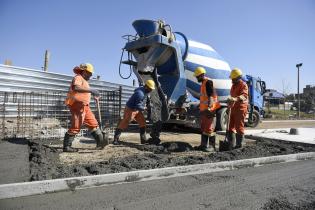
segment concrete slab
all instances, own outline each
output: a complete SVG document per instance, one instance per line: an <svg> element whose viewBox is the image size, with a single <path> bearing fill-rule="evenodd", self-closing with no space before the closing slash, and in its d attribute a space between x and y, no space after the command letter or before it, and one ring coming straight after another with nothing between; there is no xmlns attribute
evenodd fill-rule
<svg viewBox="0 0 315 210"><path fill-rule="evenodd" d="M305 143L310 144L315 144L315 128L298 128L299 134L300 135L291 135L290 132L290 128L279 128L277 129L266 129L248 130L247 129L245 133L247 137L260 137L269 139L280 140L295 142Z"/></svg>
<svg viewBox="0 0 315 210"><path fill-rule="evenodd" d="M24 182L29 180L29 153L28 149L29 149L27 140L23 139L12 139L14 140L6 141L0 140L0 184L14 183L19 182Z"/></svg>
<svg viewBox="0 0 315 210"><path fill-rule="evenodd" d="M195 175L223 171L231 170L250 167L257 167L265 165L305 160L314 159L315 157L315 152L308 152L310 153L305 153L285 155L266 157L241 160L219 162L184 166L180 166L164 168L145 170L108 174L89 176L75 177L71 178L48 180L31 182L7 184L0 185L0 200L2 199L20 197L40 194L53 193L64 191L71 191L73 192L77 190L89 188L105 186L135 182L139 182L177 177L181 177L189 175Z"/></svg>

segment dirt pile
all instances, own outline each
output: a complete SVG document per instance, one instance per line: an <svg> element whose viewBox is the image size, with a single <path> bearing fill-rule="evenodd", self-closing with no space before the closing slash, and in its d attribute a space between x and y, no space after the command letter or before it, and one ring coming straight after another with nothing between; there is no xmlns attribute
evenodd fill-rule
<svg viewBox="0 0 315 210"><path fill-rule="evenodd" d="M47 142L30 141L30 161L31 181L69 177L101 174L121 172L167 167L206 163L224 161L252 158L278 155L282 155L294 153L315 151L315 146L296 143L285 142L279 141L266 140L257 142L256 146L248 146L241 149L231 151L214 153L205 153L192 150L191 144L180 142L166 142L158 146L152 145L141 145L126 142L123 146L130 147L139 150L139 153L133 153L128 156L118 157L116 156L107 160L99 161L91 163L84 163L76 162L73 164L65 164L60 161L61 148L47 146Z"/></svg>

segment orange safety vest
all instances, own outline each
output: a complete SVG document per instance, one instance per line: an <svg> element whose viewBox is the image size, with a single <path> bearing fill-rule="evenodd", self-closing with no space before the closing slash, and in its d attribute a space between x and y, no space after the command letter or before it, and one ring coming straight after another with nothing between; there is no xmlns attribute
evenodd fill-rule
<svg viewBox="0 0 315 210"><path fill-rule="evenodd" d="M210 111L215 111L221 107L220 103L216 94L214 90L212 94L209 98L206 89L206 84L209 79L207 78L205 78L202 83L200 91L200 111L204 111L205 110L210 109ZM212 104L210 104L210 101L212 101Z"/></svg>
<svg viewBox="0 0 315 210"><path fill-rule="evenodd" d="M90 93L80 93L73 90L73 86L75 82L76 81L74 80L82 82L80 84L82 87L89 88L89 86L88 82L83 79L81 75L76 75L72 81L68 92L65 100L65 104L68 106L72 106L75 102L80 102L83 104L88 105L90 102Z"/></svg>

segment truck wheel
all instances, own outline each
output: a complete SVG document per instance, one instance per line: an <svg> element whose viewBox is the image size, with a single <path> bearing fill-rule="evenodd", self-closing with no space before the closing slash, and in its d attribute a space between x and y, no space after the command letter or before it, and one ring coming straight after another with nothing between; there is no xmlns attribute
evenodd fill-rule
<svg viewBox="0 0 315 210"><path fill-rule="evenodd" d="M251 127L254 128L259 124L260 120L260 115L258 111L256 110L254 110L253 113L253 117L252 117L253 119L250 123L249 119L245 124L247 127Z"/></svg>
<svg viewBox="0 0 315 210"><path fill-rule="evenodd" d="M223 108L221 108L218 112L217 110L216 119L217 117L216 126L216 130L218 131L222 130L226 130L227 120L228 116L227 115L227 108L225 107Z"/></svg>

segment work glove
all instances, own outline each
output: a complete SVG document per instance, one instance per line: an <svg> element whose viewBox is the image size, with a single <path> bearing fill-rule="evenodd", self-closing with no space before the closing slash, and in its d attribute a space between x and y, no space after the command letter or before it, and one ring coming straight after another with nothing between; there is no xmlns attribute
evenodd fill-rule
<svg viewBox="0 0 315 210"><path fill-rule="evenodd" d="M202 111L201 114L204 115L208 118L216 117L215 116L215 111L210 111L212 110L209 109Z"/></svg>
<svg viewBox="0 0 315 210"><path fill-rule="evenodd" d="M216 111L211 111L209 108L207 111L207 117L210 118L217 116L216 115Z"/></svg>
<svg viewBox="0 0 315 210"><path fill-rule="evenodd" d="M99 97L100 95L99 91L95 89L90 89L91 94L95 97Z"/></svg>
<svg viewBox="0 0 315 210"><path fill-rule="evenodd" d="M227 99L228 107L231 108L232 108L234 104L237 100L237 97L235 97L229 96Z"/></svg>
<svg viewBox="0 0 315 210"><path fill-rule="evenodd" d="M236 102L237 101L237 97L235 97L229 96L227 99L227 101L231 103L232 102Z"/></svg>
<svg viewBox="0 0 315 210"><path fill-rule="evenodd" d="M242 95L241 94L238 98L242 101L244 101L242 102L246 101L246 97Z"/></svg>

